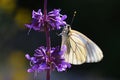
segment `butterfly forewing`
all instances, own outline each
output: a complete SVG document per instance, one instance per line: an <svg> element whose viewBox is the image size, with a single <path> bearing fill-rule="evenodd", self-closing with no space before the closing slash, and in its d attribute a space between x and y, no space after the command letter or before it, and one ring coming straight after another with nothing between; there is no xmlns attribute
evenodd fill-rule
<svg viewBox="0 0 120 80"><path fill-rule="evenodd" d="M67 47L67 49L64 55L66 61L72 64L81 64L85 62L86 60L86 56L85 52L86 54L86 49L84 44L83 43L78 37L79 36L75 34L70 32L69 34L65 36L64 34L62 38L63 42L62 40L62 45L66 45Z"/></svg>
<svg viewBox="0 0 120 80"><path fill-rule="evenodd" d="M74 58L71 59L72 63L73 64L81 64L85 62L86 58L86 53L85 55L86 51L85 46L78 38L79 37L77 37L73 34L72 33L69 40L71 45L70 52L70 54L74 56L71 56Z"/></svg>

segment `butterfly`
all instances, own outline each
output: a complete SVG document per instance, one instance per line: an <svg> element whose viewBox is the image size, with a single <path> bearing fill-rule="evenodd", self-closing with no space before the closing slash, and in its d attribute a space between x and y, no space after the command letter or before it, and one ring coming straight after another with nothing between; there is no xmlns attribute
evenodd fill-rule
<svg viewBox="0 0 120 80"><path fill-rule="evenodd" d="M101 49L91 40L83 34L75 30L71 29L71 26L67 24L63 29L61 34L62 36L62 41L61 46L65 45L67 49L66 50L63 57L64 57L66 62L76 65L79 65L85 63L92 63L101 61L103 57L103 53Z"/></svg>

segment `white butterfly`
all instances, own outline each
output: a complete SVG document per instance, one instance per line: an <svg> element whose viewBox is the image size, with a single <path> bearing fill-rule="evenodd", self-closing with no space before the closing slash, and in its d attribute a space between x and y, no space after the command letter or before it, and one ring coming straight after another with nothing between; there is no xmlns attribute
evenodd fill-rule
<svg viewBox="0 0 120 80"><path fill-rule="evenodd" d="M91 40L81 33L75 30L72 30L70 26L71 25L66 25L61 34L62 36L62 42L61 46L66 45L67 49L64 54L65 61L72 64L77 65L79 65L86 62L86 63L90 63L102 61L100 60L103 58L103 54L100 48Z"/></svg>

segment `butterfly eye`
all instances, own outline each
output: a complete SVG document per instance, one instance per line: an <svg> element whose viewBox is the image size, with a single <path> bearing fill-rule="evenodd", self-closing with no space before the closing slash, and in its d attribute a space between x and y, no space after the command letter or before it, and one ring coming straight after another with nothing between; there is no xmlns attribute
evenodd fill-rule
<svg viewBox="0 0 120 80"><path fill-rule="evenodd" d="M63 32L67 34L68 34L68 28L64 28Z"/></svg>

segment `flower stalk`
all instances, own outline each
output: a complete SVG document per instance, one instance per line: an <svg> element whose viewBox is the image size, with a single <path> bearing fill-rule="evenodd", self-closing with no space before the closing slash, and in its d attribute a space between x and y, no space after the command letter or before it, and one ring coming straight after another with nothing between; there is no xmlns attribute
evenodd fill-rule
<svg viewBox="0 0 120 80"><path fill-rule="evenodd" d="M46 53L48 56L48 60L50 60L50 55L51 47L51 43L49 31L49 28L48 28L46 20L47 20L47 0L44 0L44 25L45 31L44 29L46 36L46 44L47 48ZM47 69L46 78L46 80L50 80L50 69ZM46 63L49 64L49 62ZM51 69L51 66L50 67Z"/></svg>
<svg viewBox="0 0 120 80"><path fill-rule="evenodd" d="M50 60L50 55L51 47L51 43L49 31L49 27L48 29L46 22L45 24L45 28L46 40L46 44L47 48L46 53L48 57L48 60ZM46 80L50 80L50 69L47 70ZM47 64L49 64L50 65L48 61Z"/></svg>
<svg viewBox="0 0 120 80"><path fill-rule="evenodd" d="M47 12L47 0L44 0L44 20L46 20Z"/></svg>

